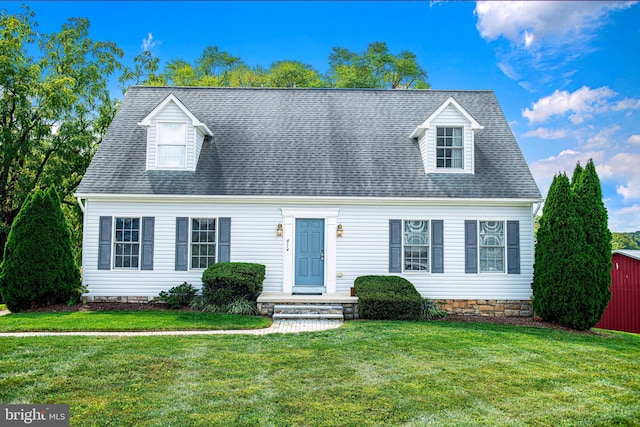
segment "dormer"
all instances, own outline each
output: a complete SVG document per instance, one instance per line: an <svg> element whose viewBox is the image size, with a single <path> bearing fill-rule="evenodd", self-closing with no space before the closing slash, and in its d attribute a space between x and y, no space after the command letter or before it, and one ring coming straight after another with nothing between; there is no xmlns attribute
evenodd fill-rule
<svg viewBox="0 0 640 427"><path fill-rule="evenodd" d="M426 174L441 173L474 174L474 142L476 132L484 128L452 97L449 97L439 108L411 133L410 138L418 140Z"/></svg>
<svg viewBox="0 0 640 427"><path fill-rule="evenodd" d="M146 170L170 170L195 171L200 153L205 137L213 135L210 129L193 115L178 98L171 94L150 113L137 125L147 128L147 143Z"/></svg>

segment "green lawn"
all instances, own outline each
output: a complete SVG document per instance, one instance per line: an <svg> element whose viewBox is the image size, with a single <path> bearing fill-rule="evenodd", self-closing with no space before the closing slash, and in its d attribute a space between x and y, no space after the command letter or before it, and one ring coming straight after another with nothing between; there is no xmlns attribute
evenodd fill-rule
<svg viewBox="0 0 640 427"><path fill-rule="evenodd" d="M254 329L268 327L271 323L271 319L255 316L246 316L200 312L170 311L144 311L139 311L51 312L19 313L13 313L0 317L0 332L37 331L130 331L173 330L214 330L237 329Z"/></svg>
<svg viewBox="0 0 640 427"><path fill-rule="evenodd" d="M535 328L472 323L434 322L393 322L353 321L336 330L312 333L257 336L232 335L197 337L66 337L0 338L0 403L70 403L71 425L164 426L425 426L462 425L529 426L625 426L640 425L640 335L617 333L598 336Z"/></svg>
<svg viewBox="0 0 640 427"><path fill-rule="evenodd" d="M6 305L4 304L0 304L0 311L7 310Z"/></svg>

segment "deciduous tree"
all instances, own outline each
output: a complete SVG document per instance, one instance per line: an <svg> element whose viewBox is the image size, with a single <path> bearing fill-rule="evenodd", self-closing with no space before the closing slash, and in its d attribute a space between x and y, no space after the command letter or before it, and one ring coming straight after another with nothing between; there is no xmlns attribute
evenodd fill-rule
<svg viewBox="0 0 640 427"><path fill-rule="evenodd" d="M317 88L326 86L320 74L311 66L298 61L286 60L274 62L267 72L265 78L266 87L294 87Z"/></svg>
<svg viewBox="0 0 640 427"><path fill-rule="evenodd" d="M57 33L46 34L38 31L34 13L25 7L22 13L13 15L2 12L0 21L0 249L4 246L10 227L28 195L34 188L56 187L67 204L75 204L72 194L79 183L103 133L115 114L116 104L111 98L107 89L107 79L120 65L121 51L114 43L95 41L89 38L89 21L82 19L70 18Z"/></svg>
<svg viewBox="0 0 640 427"><path fill-rule="evenodd" d="M332 87L341 88L374 88L407 89L411 88L422 89L428 89L427 74L417 63L416 55L408 51L403 51L396 55L390 53L387 44L383 42L372 42L363 53L357 53L345 48L334 47L329 57L329 63L330 69L327 75L329 83Z"/></svg>

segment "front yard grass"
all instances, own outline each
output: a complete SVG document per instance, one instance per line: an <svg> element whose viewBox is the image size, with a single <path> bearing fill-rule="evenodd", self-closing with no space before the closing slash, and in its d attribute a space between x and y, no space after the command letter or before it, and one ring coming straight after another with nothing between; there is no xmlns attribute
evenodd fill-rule
<svg viewBox="0 0 640 427"><path fill-rule="evenodd" d="M13 313L0 317L0 332L49 331L153 331L176 330L214 330L255 329L267 327L271 324L271 319L255 316L247 316L202 312L176 311L137 311L103 311L45 312Z"/></svg>
<svg viewBox="0 0 640 427"><path fill-rule="evenodd" d="M640 335L619 333L583 334L529 327L472 323L430 322L353 321L336 330L311 333L258 336L237 335L172 337L56 337L0 338L0 403L70 403L71 426L133 425L140 426L426 426L569 426L640 425Z"/></svg>
<svg viewBox="0 0 640 427"><path fill-rule="evenodd" d="M7 310L6 305L4 304L0 304L0 311Z"/></svg>

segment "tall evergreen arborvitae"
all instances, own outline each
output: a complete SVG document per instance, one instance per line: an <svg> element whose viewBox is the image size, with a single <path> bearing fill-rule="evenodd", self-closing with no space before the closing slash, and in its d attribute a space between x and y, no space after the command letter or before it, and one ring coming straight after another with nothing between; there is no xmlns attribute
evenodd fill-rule
<svg viewBox="0 0 640 427"><path fill-rule="evenodd" d="M5 247L0 279L0 291L9 310L16 312L33 307L79 300L81 285L80 273L73 257L70 235L67 222L61 209L59 195L51 188L44 192L39 189L30 195L14 221Z"/></svg>
<svg viewBox="0 0 640 427"><path fill-rule="evenodd" d="M573 187L577 213L585 233L586 243L585 251L590 258L589 278L585 285L588 289L589 300L585 302L584 321L588 328L598 323L609 302L611 295L610 291L611 279L611 233L608 227L608 215L603 201L600 181L593 161L591 159L580 173Z"/></svg>
<svg viewBox="0 0 640 427"><path fill-rule="evenodd" d="M571 180L571 191L575 190L575 187L578 180L584 170L581 165L578 161L574 170Z"/></svg>
<svg viewBox="0 0 640 427"><path fill-rule="evenodd" d="M566 326L581 330L589 327L578 315L583 309L583 302L588 296L588 289L584 285L589 259L584 250L586 243L585 235L576 211L570 182L566 174L560 174L555 176L548 193L537 236L533 282L532 284L533 296L532 304L536 313L545 320L554 321Z"/></svg>

